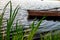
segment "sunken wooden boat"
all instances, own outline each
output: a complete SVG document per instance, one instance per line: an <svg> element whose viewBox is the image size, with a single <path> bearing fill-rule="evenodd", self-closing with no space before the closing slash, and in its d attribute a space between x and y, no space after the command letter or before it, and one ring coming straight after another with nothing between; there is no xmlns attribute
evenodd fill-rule
<svg viewBox="0 0 60 40"><path fill-rule="evenodd" d="M43 16L47 16L47 18L45 19L49 20L53 19L51 20L60 20L60 11L55 10L57 11L51 11L51 9L48 10L27 10L29 15L28 14L28 19L34 19L35 17L39 19L43 17Z"/></svg>

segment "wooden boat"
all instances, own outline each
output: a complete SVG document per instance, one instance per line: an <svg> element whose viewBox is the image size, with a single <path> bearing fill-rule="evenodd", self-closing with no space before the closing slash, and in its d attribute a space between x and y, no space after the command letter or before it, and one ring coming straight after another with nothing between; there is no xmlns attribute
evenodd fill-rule
<svg viewBox="0 0 60 40"><path fill-rule="evenodd" d="M49 19L50 20L51 19L56 20L60 20L60 11L57 11L58 8L52 8L52 9L42 10L27 10L29 15L28 14L28 19L32 19L36 17L40 19L42 16L49 16L45 19ZM55 11L50 11L53 9L56 9Z"/></svg>
<svg viewBox="0 0 60 40"><path fill-rule="evenodd" d="M60 11L46 11L34 10L28 10L29 16L60 16Z"/></svg>

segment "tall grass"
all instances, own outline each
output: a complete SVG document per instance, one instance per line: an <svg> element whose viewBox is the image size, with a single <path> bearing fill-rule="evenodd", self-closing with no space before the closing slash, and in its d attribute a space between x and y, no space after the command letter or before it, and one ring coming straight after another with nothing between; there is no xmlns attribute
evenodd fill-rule
<svg viewBox="0 0 60 40"><path fill-rule="evenodd" d="M0 40L4 39L2 37L1 29L3 21L3 17L6 10L7 5L8 7L9 2L8 2L3 9L3 11L1 15L0 16Z"/></svg>
<svg viewBox="0 0 60 40"><path fill-rule="evenodd" d="M7 21L7 31L6 29L7 34L6 32L7 35L6 38L7 36L6 40L10 40L10 30L14 21L19 9L19 7L18 6L20 5L17 6L13 12L12 9L12 4L10 0L10 16L8 20Z"/></svg>
<svg viewBox="0 0 60 40"><path fill-rule="evenodd" d="M34 25L34 20L33 22L30 27L31 27L31 29L30 33L28 37L28 40L33 40L33 37L37 31L41 23L45 17L44 17L36 24L38 25Z"/></svg>
<svg viewBox="0 0 60 40"><path fill-rule="evenodd" d="M60 40L60 30L57 31L53 33L51 32L47 34L43 37L44 39L45 40Z"/></svg>
<svg viewBox="0 0 60 40"><path fill-rule="evenodd" d="M41 23L45 17L44 17L35 25L34 26L35 19L33 22L30 26L31 28L30 27L31 30L28 35L26 39L24 39L25 34L23 28L23 26L22 25L17 22L19 21L16 21L16 26L15 24L16 30L15 29L16 33L14 36L12 33L12 37L13 36L11 40L33 40L33 38L37 31ZM0 40L3 40L3 35L2 37L3 34L1 32L1 28L2 30L1 26L2 28L3 18L4 14L6 10L6 8L10 3L10 15L8 21L7 19L7 24L6 29L7 27L6 34L6 39L4 40L10 40L10 31L12 27L14 21L19 9L19 5L17 5L17 6L13 11L12 8L12 2L10 0L5 6L2 13L0 17ZM43 36L41 34L41 39L40 40L60 40L60 34L59 33L54 35L51 34L53 33L49 33ZM56 33L56 32L55 31L55 33ZM44 38L45 39L43 39L43 38Z"/></svg>
<svg viewBox="0 0 60 40"><path fill-rule="evenodd" d="M9 1L4 8L1 16L0 17L0 30L2 25L3 22L2 22L4 14L6 10L6 8L10 3L10 16L8 20L7 21L7 25L6 28L7 26L6 35L6 40L10 40L10 30L14 21L15 18L18 12L19 8L18 6L20 5L17 6L13 12L12 9L12 5L11 1ZM1 35L0 35L2 38L2 35L0 32ZM1 32L1 29L0 31ZM1 38L0 37L0 39L1 39Z"/></svg>
<svg viewBox="0 0 60 40"><path fill-rule="evenodd" d="M13 35L13 39L12 40L23 40L24 38L24 34L23 31L24 33L22 25L19 24L18 26L18 20L16 23L16 35ZM17 36L17 39L16 38Z"/></svg>

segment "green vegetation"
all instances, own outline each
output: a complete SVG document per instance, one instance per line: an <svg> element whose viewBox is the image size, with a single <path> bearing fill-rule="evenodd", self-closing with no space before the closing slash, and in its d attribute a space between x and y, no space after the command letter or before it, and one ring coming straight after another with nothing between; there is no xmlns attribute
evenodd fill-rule
<svg viewBox="0 0 60 40"><path fill-rule="evenodd" d="M45 38L42 40L60 40L60 30L57 31L48 33L42 37Z"/></svg>
<svg viewBox="0 0 60 40"><path fill-rule="evenodd" d="M13 11L12 9L12 5L11 1L9 1L4 8L2 14L0 16L0 40L10 40L10 37L11 37L10 34L11 31L10 31L13 26L13 23L17 14L19 10L19 4ZM33 38L37 31L41 23L45 17L43 17L35 26L34 23L36 19L35 19L31 25L30 26L31 28L29 29L31 29L29 33L28 32L28 36L24 36L27 34L25 32L24 34L23 26L22 25L18 23L18 19L16 22L16 26L15 24L16 30L15 31L17 32L13 32L12 35L12 39L11 40L33 40ZM10 3L10 16L8 20L7 21L6 29L7 27L6 32L6 37L7 38L3 39L3 34L1 32L2 27L1 29L3 22L3 17L6 10L6 8ZM54 32L55 33L57 33L53 35L50 31L50 33L48 33L45 35L39 35L41 36L40 39L41 40L60 40L60 33L59 35L60 32L56 32L58 33ZM14 33L15 33L15 34L14 35ZM25 37L27 38L24 38Z"/></svg>

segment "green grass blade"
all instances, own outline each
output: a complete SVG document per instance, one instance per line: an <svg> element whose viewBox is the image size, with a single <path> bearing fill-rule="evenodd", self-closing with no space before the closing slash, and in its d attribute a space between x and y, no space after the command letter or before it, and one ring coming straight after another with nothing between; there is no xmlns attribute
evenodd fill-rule
<svg viewBox="0 0 60 40"><path fill-rule="evenodd" d="M19 37L18 35L19 39L19 40L23 40L24 36L23 32L23 28L22 25L19 25L20 28L19 33Z"/></svg>
<svg viewBox="0 0 60 40"><path fill-rule="evenodd" d="M44 35L40 34L40 40L43 40L43 36Z"/></svg>
<svg viewBox="0 0 60 40"><path fill-rule="evenodd" d="M0 17L0 38L1 36L0 40L2 40L1 28L3 22L1 21L3 21L3 17L6 10L6 8L10 2L10 0L5 6L3 9L2 15Z"/></svg>
<svg viewBox="0 0 60 40"><path fill-rule="evenodd" d="M6 10L6 8L10 2L10 0L5 6L3 10L2 15L0 17L0 27L2 24L2 22L4 14Z"/></svg>
<svg viewBox="0 0 60 40"><path fill-rule="evenodd" d="M20 29L19 34L19 40L23 40L24 36L23 30L24 32L23 27L22 25L19 25Z"/></svg>
<svg viewBox="0 0 60 40"><path fill-rule="evenodd" d="M31 28L31 32L34 28L34 23L36 19L36 17L33 21L33 22L30 26Z"/></svg>
<svg viewBox="0 0 60 40"><path fill-rule="evenodd" d="M15 14L17 9L18 9L19 5L17 5L17 6L14 10L13 15L12 13L12 18Z"/></svg>
<svg viewBox="0 0 60 40"><path fill-rule="evenodd" d="M10 1L10 16L7 22L7 31L6 29L7 33L7 39L5 40L10 40L10 30L14 21L19 9L18 10L18 6L14 14L13 16L12 13L13 15L12 10L12 3Z"/></svg>
<svg viewBox="0 0 60 40"><path fill-rule="evenodd" d="M12 39L13 40L18 40L18 39L17 35L14 35Z"/></svg>
<svg viewBox="0 0 60 40"><path fill-rule="evenodd" d="M34 29L36 32L42 22L44 18L45 19L47 17L44 16L37 24L35 29Z"/></svg>
<svg viewBox="0 0 60 40"><path fill-rule="evenodd" d="M34 20L33 22L30 26L31 28L31 32L34 28Z"/></svg>
<svg viewBox="0 0 60 40"><path fill-rule="evenodd" d="M13 16L13 20L14 20L18 12L19 8L18 7L14 15Z"/></svg>
<svg viewBox="0 0 60 40"><path fill-rule="evenodd" d="M41 23L45 17L43 17L37 24L34 28L30 33L28 37L28 40L33 40L33 37L39 27ZM33 26L35 25L33 24L32 22Z"/></svg>
<svg viewBox="0 0 60 40"><path fill-rule="evenodd" d="M13 35L13 36L12 40L18 40L19 38L18 39L19 35L18 37L19 33L18 30L19 32L18 27L18 20L16 23L16 35Z"/></svg>
<svg viewBox="0 0 60 40"><path fill-rule="evenodd" d="M16 31L18 35L18 30L19 32L18 27L18 20L16 23Z"/></svg>
<svg viewBox="0 0 60 40"><path fill-rule="evenodd" d="M11 15L12 11L12 4L10 0L10 19L8 20L7 21L7 30L6 34L7 32L6 39L6 40L10 40L10 26L12 25L8 25L12 23L8 22L11 20Z"/></svg>
<svg viewBox="0 0 60 40"><path fill-rule="evenodd" d="M3 13L3 16L6 10L6 8L10 2L10 0L5 6L3 9L2 15Z"/></svg>
<svg viewBox="0 0 60 40"><path fill-rule="evenodd" d="M10 0L10 20L12 16L12 4Z"/></svg>
<svg viewBox="0 0 60 40"><path fill-rule="evenodd" d="M18 39L19 40L23 40L24 36L23 32L23 28L22 25L18 25L17 21L16 24L16 29L17 35L16 35Z"/></svg>

